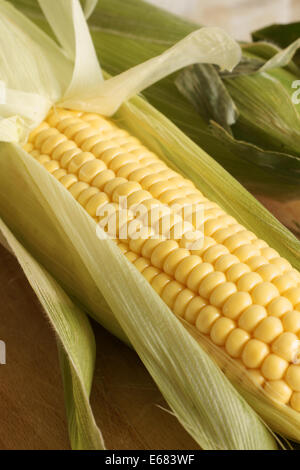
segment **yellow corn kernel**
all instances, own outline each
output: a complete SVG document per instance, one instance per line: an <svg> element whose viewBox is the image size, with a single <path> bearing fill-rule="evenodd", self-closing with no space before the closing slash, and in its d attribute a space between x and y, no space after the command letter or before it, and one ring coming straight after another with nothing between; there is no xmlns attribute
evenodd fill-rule
<svg viewBox="0 0 300 470"><path fill-rule="evenodd" d="M201 281L198 291L201 297L205 298L209 298L209 297L214 289L219 285L225 282L226 280L224 273L218 272L213 272L209 274Z"/></svg>
<svg viewBox="0 0 300 470"><path fill-rule="evenodd" d="M251 381L258 387L262 387L265 382L264 376L261 373L259 369L250 369L246 371Z"/></svg>
<svg viewBox="0 0 300 470"><path fill-rule="evenodd" d="M245 231L240 232L233 235L226 239L226 240L224 244L228 249L231 252L242 246L247 244L248 246L249 240L256 237L250 232L249 232L245 230Z"/></svg>
<svg viewBox="0 0 300 470"><path fill-rule="evenodd" d="M177 296L182 292L183 288L183 286L176 281L171 281L166 285L161 294L161 296L165 303L172 309L175 302Z"/></svg>
<svg viewBox="0 0 300 470"><path fill-rule="evenodd" d="M261 368L261 371L264 377L269 380L279 380L283 377L288 366L288 362L283 359L280 357L274 354L269 354L264 361Z"/></svg>
<svg viewBox="0 0 300 470"><path fill-rule="evenodd" d="M228 299L223 306L223 314L227 317L233 319L237 319L242 313L245 310L252 304L252 300L250 294L249 294L245 292L237 292L232 295Z"/></svg>
<svg viewBox="0 0 300 470"><path fill-rule="evenodd" d="M61 160L62 156L68 151L72 150L72 149L76 148L76 144L74 142L70 141L67 140L60 143L54 150L52 154L52 158L55 160Z"/></svg>
<svg viewBox="0 0 300 470"><path fill-rule="evenodd" d="M260 266L263 266L267 264L268 262L268 260L262 256L260 255L250 258L247 262L247 264L252 271L256 271Z"/></svg>
<svg viewBox="0 0 300 470"><path fill-rule="evenodd" d="M300 412L300 393L298 392L294 392L292 395L290 402L292 408L296 411Z"/></svg>
<svg viewBox="0 0 300 470"><path fill-rule="evenodd" d="M180 262L182 262L182 261L190 256L190 252L187 250L182 248L178 248L168 254L163 264L163 268L166 273L170 275L175 275L175 272Z"/></svg>
<svg viewBox="0 0 300 470"><path fill-rule="evenodd" d="M60 181L66 189L68 189L75 183L79 181L75 175L67 174L65 176L60 179Z"/></svg>
<svg viewBox="0 0 300 470"><path fill-rule="evenodd" d="M242 314L240 317L238 321L239 327L249 332L253 332L254 330L259 324L263 319L267 317L267 313L265 308L261 306L257 305L250 305Z"/></svg>
<svg viewBox="0 0 300 470"><path fill-rule="evenodd" d="M208 263L203 263L201 262L199 257L195 256L193 260L197 259L197 263L196 265L189 274L186 281L187 287L193 291L197 292L200 284L202 280L210 274L214 272L214 269L212 265Z"/></svg>
<svg viewBox="0 0 300 470"><path fill-rule="evenodd" d="M72 195L76 200L79 196L84 190L89 189L89 185L83 182L78 181L71 186L69 190Z"/></svg>
<svg viewBox="0 0 300 470"><path fill-rule="evenodd" d="M281 272L279 268L274 265L270 264L267 264L260 266L256 271L261 277L263 281L268 282L272 282L273 279L277 278L277 280L278 280L281 274ZM279 289L279 293L280 291L279 286L275 279L274 283L276 287Z"/></svg>
<svg viewBox="0 0 300 470"><path fill-rule="evenodd" d="M83 165L90 161L94 161L94 157L91 153L85 152L81 152L72 158L68 165L68 172L71 173L76 174L80 170Z"/></svg>
<svg viewBox="0 0 300 470"><path fill-rule="evenodd" d="M292 311L293 310L293 306L291 302L286 298L281 296L276 298L267 306L267 308L268 314L277 317L281 317L288 312Z"/></svg>
<svg viewBox="0 0 300 470"><path fill-rule="evenodd" d="M221 313L220 310L215 307L208 305L203 308L202 309L198 315L196 321L196 327L200 332L205 334L209 334L211 328L217 319L221 317Z"/></svg>
<svg viewBox="0 0 300 470"><path fill-rule="evenodd" d="M269 353L269 347L263 342L256 339L250 339L243 350L242 359L246 367L251 368L256 368L260 367L262 363L265 358Z"/></svg>
<svg viewBox="0 0 300 470"><path fill-rule="evenodd" d="M176 242L172 240L165 240L157 245L153 250L151 256L151 260L152 264L158 268L162 269L165 261L171 253L178 250L178 246ZM149 254L144 251L144 254ZM153 243L156 244L155 240ZM170 273L166 272L168 273L166 274L172 274Z"/></svg>
<svg viewBox="0 0 300 470"><path fill-rule="evenodd" d="M295 311L290 311L286 313L282 319L282 324L285 331L290 332L296 334L300 331L300 311L293 310Z"/></svg>
<svg viewBox="0 0 300 470"><path fill-rule="evenodd" d="M229 318L221 317L214 323L210 332L210 336L213 342L218 345L222 346L225 344L226 340L230 333L232 331L236 328L236 324L230 319Z"/></svg>
<svg viewBox="0 0 300 470"><path fill-rule="evenodd" d="M100 173L92 180L91 185L98 188L99 190L103 190L103 189L109 181L112 181L115 177L114 173L110 170L107 169Z"/></svg>
<svg viewBox="0 0 300 470"><path fill-rule="evenodd" d="M60 169L60 167L58 163L56 161L50 160L51 161L46 161L43 165L46 169L48 171L52 174L56 171Z"/></svg>
<svg viewBox="0 0 300 470"><path fill-rule="evenodd" d="M142 273L145 269L151 265L151 264L150 260L147 259L139 256L134 263L135 267Z"/></svg>
<svg viewBox="0 0 300 470"><path fill-rule="evenodd" d="M145 269L144 269L142 273L146 280L151 284L154 279L157 275L161 273L162 272L158 269L152 266L149 266Z"/></svg>
<svg viewBox="0 0 300 470"><path fill-rule="evenodd" d="M201 310L207 305L204 299L203 299L199 296L195 296L189 303L184 314L184 316L185 320L192 324L195 324L198 315Z"/></svg>
<svg viewBox="0 0 300 470"><path fill-rule="evenodd" d="M290 301L293 305L294 306L295 306L300 303L300 287L294 287L296 288L291 288L289 289L284 293L285 295Z"/></svg>
<svg viewBox="0 0 300 470"><path fill-rule="evenodd" d="M246 264L242 263L238 262L240 263L234 264L227 270L227 271L226 275L228 280L229 280L232 282L237 282L244 274L249 273L250 273L250 269Z"/></svg>
<svg viewBox="0 0 300 470"><path fill-rule="evenodd" d="M213 246L206 250L203 256L203 261L210 263L214 263L223 255L228 255L230 254L228 250L224 245L217 244Z"/></svg>
<svg viewBox="0 0 300 470"><path fill-rule="evenodd" d="M266 343L270 343L283 332L283 328L282 323L277 317L268 316L268 317L261 321L261 322L256 328L253 333L254 337Z"/></svg>
<svg viewBox="0 0 300 470"><path fill-rule="evenodd" d="M219 257L216 261L214 265L216 270L218 271L225 272L232 266L235 264L239 263L239 262L238 258L233 255L229 254L227 254Z"/></svg>
<svg viewBox="0 0 300 470"><path fill-rule="evenodd" d="M195 297L195 295L191 290L187 289L183 289L178 295L174 303L173 310L174 313L179 316L185 316L185 313L188 305ZM190 319L184 318L191 323L195 323Z"/></svg>
<svg viewBox="0 0 300 470"><path fill-rule="evenodd" d="M69 164L75 156L82 153L79 149L75 147L75 148L69 150L64 153L60 161L60 166L65 169L67 169Z"/></svg>
<svg viewBox="0 0 300 470"><path fill-rule="evenodd" d="M300 310L300 274L274 250L228 215L214 202L207 199L193 184L171 169L137 139L118 127L111 121L96 114L59 110L50 112L45 122L32 132L24 150L45 167L101 226L116 220L116 233L112 237L128 261L132 263L174 313L189 323L244 368L244 373L258 387L263 387L266 394L273 400L290 405L295 411L300 411L300 367L297 361L299 354ZM205 217L199 222L198 217L203 209ZM199 225L204 224L203 238Z"/></svg>
<svg viewBox="0 0 300 470"><path fill-rule="evenodd" d="M252 292L252 298L254 303L258 305L266 306L267 305L273 300L280 295L277 289L272 283L268 282L264 282L262 283L257 285Z"/></svg>
<svg viewBox="0 0 300 470"><path fill-rule="evenodd" d="M83 190L77 198L77 200L82 206L86 207L91 198L99 193L97 189L92 187L88 187L87 189Z"/></svg>
<svg viewBox="0 0 300 470"><path fill-rule="evenodd" d="M300 365L293 364L288 367L285 377L287 383L293 391L300 392Z"/></svg>
<svg viewBox="0 0 300 470"><path fill-rule="evenodd" d="M258 273L252 272L247 272L240 277L237 283L237 287L239 291L250 292L260 283L262 283L263 279L262 278Z"/></svg>
<svg viewBox="0 0 300 470"><path fill-rule="evenodd" d="M87 160L81 167L78 174L78 178L82 181L89 183L94 180L99 173L106 169L104 163L99 160L95 159L90 159L92 160Z"/></svg>
<svg viewBox="0 0 300 470"><path fill-rule="evenodd" d="M227 339L225 344L225 348L228 354L232 357L236 358L240 357L244 348L244 347L249 340L250 339L250 335L244 330L239 328L235 328L229 335Z"/></svg>
<svg viewBox="0 0 300 470"><path fill-rule="evenodd" d="M67 175L67 172L63 169L60 168L56 170L51 174L57 179L60 180L65 176Z"/></svg>
<svg viewBox="0 0 300 470"><path fill-rule="evenodd" d="M91 191L93 189L94 194L92 192L92 195L88 201L85 206L86 211L93 217L99 216L98 212L101 207L109 202L109 200L106 194L101 192L94 192L95 191L97 191L95 187L95 190L94 188L90 188Z"/></svg>
<svg viewBox="0 0 300 470"><path fill-rule="evenodd" d="M172 279L167 275L163 273L162 273L155 277L151 285L158 294L159 295L161 295L164 289L169 282L171 282Z"/></svg>
<svg viewBox="0 0 300 470"><path fill-rule="evenodd" d="M39 163L43 165L47 162L50 162L51 160L49 156L40 154L36 158Z"/></svg>
<svg viewBox="0 0 300 470"><path fill-rule="evenodd" d="M225 282L216 287L212 292L209 298L209 303L217 307L222 307L224 303L236 293L237 289L235 283Z"/></svg>
<svg viewBox="0 0 300 470"><path fill-rule="evenodd" d="M282 274L277 277L273 281L279 292L281 294L292 288L296 288L298 283L297 280L292 272L288 272L283 274ZM276 269L279 270L279 268Z"/></svg>
<svg viewBox="0 0 300 470"><path fill-rule="evenodd" d="M133 263L138 259L138 255L132 252L127 252L126 254L126 258L132 263Z"/></svg>
<svg viewBox="0 0 300 470"><path fill-rule="evenodd" d="M277 380L273 381L267 381L264 387L264 389L267 395L272 399L282 404L287 404L289 401L291 397L292 393L292 391L285 381L281 380Z"/></svg>
<svg viewBox="0 0 300 470"><path fill-rule="evenodd" d="M297 356L299 352L299 341L296 335L292 333L288 332L284 332L273 342L272 347L272 351L276 354L285 359L289 362L293 362Z"/></svg>

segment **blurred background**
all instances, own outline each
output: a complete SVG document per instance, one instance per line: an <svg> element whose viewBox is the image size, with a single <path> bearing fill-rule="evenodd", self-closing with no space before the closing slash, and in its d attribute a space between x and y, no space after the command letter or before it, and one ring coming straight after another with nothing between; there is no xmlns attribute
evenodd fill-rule
<svg viewBox="0 0 300 470"><path fill-rule="evenodd" d="M242 40L246 40L250 39L250 32L272 23L286 23L300 20L300 0L147 0L148 2L195 21L207 25L213 25L222 27L232 34L237 39Z"/></svg>

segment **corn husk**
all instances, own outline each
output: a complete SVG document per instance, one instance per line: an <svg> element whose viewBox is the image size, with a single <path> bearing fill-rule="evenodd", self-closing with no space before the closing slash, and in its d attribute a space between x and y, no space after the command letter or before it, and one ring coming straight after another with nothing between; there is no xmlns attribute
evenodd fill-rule
<svg viewBox="0 0 300 470"><path fill-rule="evenodd" d="M278 445L255 411L279 433L299 441L299 415L286 407L273 407L260 390L255 392L245 380L237 380L234 364L221 354L222 366L234 384L251 404L252 409L231 384L206 352L207 341L177 319L133 266L128 262L115 245L103 232L100 240L96 234L96 224L61 185L40 165L21 149L19 143L3 142L0 147L0 214L12 232L38 262L43 265L77 303L87 309L94 318L115 334L132 345L143 361L179 420L200 446L206 449L275 449ZM267 241L298 268L300 264L299 253L299 242L285 229L221 167L162 115L141 98L134 98L120 107L114 118L119 125L131 131L171 166L192 179L208 197L214 200L242 223ZM80 82L80 71L81 44L77 37L87 37L86 48L91 46L84 24L84 18L77 2L64 0L66 20L60 23L63 29L70 23L70 37L66 32L56 31L57 37L64 36L61 40L70 50L63 49L68 61L74 65L71 77L72 96L63 94L56 105L62 105L66 96L84 110L87 105L96 110L101 106L101 95L87 95L85 82ZM221 65L232 67L232 57L238 58L237 45L224 35L225 51L220 31L216 37L213 29L213 37L220 42L215 42L213 62L217 62L219 49ZM140 88L156 63L152 62L142 68ZM94 62L99 85L95 74L95 91L100 90L104 83ZM13 53L22 54L18 73L22 74L23 62L26 57L26 48ZM67 392L72 390L69 384L70 376L63 361ZM18 126L27 130L30 120L23 112L23 124ZM176 48L181 63L180 53L185 51L186 42ZM7 5L0 2L0 10L4 19ZM45 43L41 34L38 44L44 51ZM45 0L40 1L48 16ZM35 84L36 76L33 72L31 84ZM55 320L61 323L63 312ZM32 36L29 28L25 36ZM92 52L86 56L94 60ZM46 97L52 96L49 88ZM209 54L207 60L212 60Z"/></svg>
<svg viewBox="0 0 300 470"><path fill-rule="evenodd" d="M291 98L293 91L291 84L300 76L297 67L282 68L286 63L273 64L266 72L257 71L280 50L268 43L262 42L254 45L243 45L244 58L243 75L228 77L221 76L213 67L205 65L202 69L201 79L197 77L202 94L190 94L190 102L185 98L191 85L185 83L186 92L183 97L177 89L175 83L177 75L165 79L146 90L144 94L151 103L168 117L190 137L220 163L254 194L262 200L293 231L300 233L300 209L299 176L284 166L286 162L299 167L299 127L298 106L293 105ZM91 17L90 24L97 52L105 69L113 75L117 74L160 53L190 32L198 28L198 26L138 0L127 0L125 9L123 0L102 0ZM47 29L39 14L35 0L12 0L31 15L38 24ZM279 41L284 35L279 32L276 37L269 37L284 47L297 38L295 32L289 42ZM203 77L207 79L205 87L201 86ZM257 39L268 38L266 33ZM188 80L192 82L194 78L190 76ZM285 55L290 59L292 54Z"/></svg>
<svg viewBox="0 0 300 470"><path fill-rule="evenodd" d="M254 41L259 42L264 41L268 41L278 47L285 48L289 47L292 44L299 39L299 31L300 23L298 22L287 24L274 24L255 31L251 34ZM299 66L299 51L294 58L294 62Z"/></svg>
<svg viewBox="0 0 300 470"><path fill-rule="evenodd" d="M69 291L80 287L79 302L89 303L91 297L96 295L100 301L103 296L109 307L106 312L97 301L93 308L92 316L117 335L121 325L122 329L118 335L123 339L129 341L138 353L181 423L200 445L206 449L275 449L276 445L271 436L255 414L229 384L220 370L188 332L178 321L144 279L126 260L111 240L99 240L96 235L96 228L95 224L64 189L42 168L22 151L17 159L17 150L12 151L12 144L5 144L7 158L0 171L11 183L14 173L17 179L13 181L16 191L8 193L11 204L10 209L4 210L5 203L2 192L7 190L1 177L1 214L7 213L5 220L14 226L18 226L37 259L44 260L45 254L61 260L65 250L71 254L63 264L64 277L74 275L74 264L71 258L80 259L85 269L75 271L77 282ZM36 227L28 223L28 217L42 217L36 237L43 237L43 244L36 245L34 238ZM26 186L27 201L21 203L18 187L21 182ZM50 223L60 232L57 239L49 229ZM11 210L13 206L16 211L17 223L12 223ZM55 211L55 219L49 201L60 209ZM61 276L62 268L56 270L57 277ZM29 187L37 189L29 192ZM84 274L90 272L90 278ZM43 191L39 188L42 183Z"/></svg>
<svg viewBox="0 0 300 470"><path fill-rule="evenodd" d="M62 367L70 439L72 447L77 449L88 450L104 449L104 443L103 438L95 422L89 402L95 363L95 339L87 316L70 299L54 279L29 253L18 241L0 218L0 226L1 242L15 255L38 299L56 335L59 354Z"/></svg>

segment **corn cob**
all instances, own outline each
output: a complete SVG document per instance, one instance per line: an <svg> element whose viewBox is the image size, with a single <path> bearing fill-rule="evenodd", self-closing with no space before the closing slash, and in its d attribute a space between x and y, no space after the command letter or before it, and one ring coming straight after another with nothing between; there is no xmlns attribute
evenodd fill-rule
<svg viewBox="0 0 300 470"><path fill-rule="evenodd" d="M32 132L24 149L58 179L97 223L102 224L106 206L114 207L116 212L121 212L121 198L126 198L127 205L124 218L118 221L116 243L130 262L136 267L175 314L183 318L244 367L249 377L258 387L262 387L269 398L300 412L300 367L297 363L300 333L300 274L273 249L246 229L214 203L208 200L191 182L172 170L135 138L106 118L95 114L63 110L52 110L42 124ZM144 227L147 231L147 237L130 237L130 230L121 231L137 220L133 208L141 203L149 213L153 207L158 207L160 211L153 231L153 220ZM204 208L204 236L202 245L192 250L190 243L199 237L196 220L198 205ZM191 204L189 220L185 221L177 210ZM120 236L126 232L126 238Z"/></svg>

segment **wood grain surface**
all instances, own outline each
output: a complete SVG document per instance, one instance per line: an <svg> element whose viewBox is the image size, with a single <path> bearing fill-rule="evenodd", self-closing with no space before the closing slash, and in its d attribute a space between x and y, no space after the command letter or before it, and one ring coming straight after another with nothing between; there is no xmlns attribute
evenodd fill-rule
<svg viewBox="0 0 300 470"><path fill-rule="evenodd" d="M0 450L23 449L28 450L69 449L68 434L65 413L63 392L54 334L34 294L17 262L4 248L0 246L0 340L5 341L7 350L7 364L0 367ZM197 449L198 447L173 416L162 409L167 407L159 391L136 354L98 325L93 323L97 344L97 361L91 402L97 422L102 430L108 449Z"/></svg>

